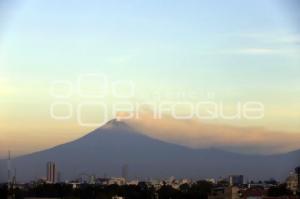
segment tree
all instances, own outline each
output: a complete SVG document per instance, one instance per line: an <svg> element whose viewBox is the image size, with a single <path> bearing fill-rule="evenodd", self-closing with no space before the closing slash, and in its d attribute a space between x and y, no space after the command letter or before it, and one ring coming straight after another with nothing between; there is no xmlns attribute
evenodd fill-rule
<svg viewBox="0 0 300 199"><path fill-rule="evenodd" d="M0 198L7 198L8 196L8 189L7 185L0 185Z"/></svg>

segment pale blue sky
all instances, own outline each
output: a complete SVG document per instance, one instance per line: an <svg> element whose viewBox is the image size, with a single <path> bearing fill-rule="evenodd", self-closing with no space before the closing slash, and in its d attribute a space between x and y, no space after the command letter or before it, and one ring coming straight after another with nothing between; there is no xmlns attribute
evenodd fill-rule
<svg viewBox="0 0 300 199"><path fill-rule="evenodd" d="M240 1L236 0L222 1L181 1L177 0L155 1L68 1L48 0L42 1L29 0L17 2L10 7L11 11L2 29L1 48L1 71L12 76L28 77L33 80L59 78L66 79L82 73L98 72L105 73L116 78L124 78L133 80L142 84L151 84L154 78L173 86L179 84L190 88L205 89L214 92L222 92L222 90L234 90L242 93L246 89L257 89L258 94L266 89L293 91L295 87L299 89L300 81L299 75L300 71L300 39L297 21L299 15L289 7L296 7L296 1L268 0L262 0Z"/></svg>
<svg viewBox="0 0 300 199"><path fill-rule="evenodd" d="M250 1L175 1L170 1L24 1L12 15L10 24L5 26L2 45L2 51L11 71L15 73L39 75L57 75L58 70L63 74L77 73L83 71L100 71L118 76L128 76L129 78L154 76L174 80L178 79L196 86L199 81L214 78L217 74L217 80L209 84L217 84L219 80L224 86L234 86L238 83L247 86L254 86L263 84L267 81L282 85L278 79L283 79L288 85L299 72L299 35L294 18L278 0ZM235 76L233 83L231 76ZM262 74L262 70L267 72Z"/></svg>

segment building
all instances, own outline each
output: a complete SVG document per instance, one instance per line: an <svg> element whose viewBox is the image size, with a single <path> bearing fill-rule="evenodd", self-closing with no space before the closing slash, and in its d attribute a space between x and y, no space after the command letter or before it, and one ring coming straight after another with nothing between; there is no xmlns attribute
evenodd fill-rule
<svg viewBox="0 0 300 199"><path fill-rule="evenodd" d="M229 186L231 187L227 187L225 190L225 198L228 199L240 199L240 189L238 187L234 186Z"/></svg>
<svg viewBox="0 0 300 199"><path fill-rule="evenodd" d="M244 179L243 175L230 175L229 178L229 183L231 186L235 186L242 185L244 183Z"/></svg>
<svg viewBox="0 0 300 199"><path fill-rule="evenodd" d="M287 188L292 191L295 196L298 193L296 192L300 192L300 167L296 167L298 168L295 168L295 172L293 173L292 171L290 174L287 178L286 180Z"/></svg>
<svg viewBox="0 0 300 199"><path fill-rule="evenodd" d="M115 178L110 178L108 181L108 185L112 185L115 184L121 186L121 185L125 185L126 184L126 180L123 178L119 178L113 177Z"/></svg>
<svg viewBox="0 0 300 199"><path fill-rule="evenodd" d="M245 199L263 199L264 195L266 195L266 190L262 187L253 187L248 189L247 189L243 192L242 193L242 198Z"/></svg>
<svg viewBox="0 0 300 199"><path fill-rule="evenodd" d="M47 162L47 183L55 183L56 181L56 166L54 162Z"/></svg>
<svg viewBox="0 0 300 199"><path fill-rule="evenodd" d="M287 187L290 191L291 190L295 195L298 189L298 178L297 174L294 173L290 173L290 174L286 180Z"/></svg>
<svg viewBox="0 0 300 199"><path fill-rule="evenodd" d="M121 170L122 178L124 178L127 182L128 178L128 165L126 164L125 163L122 167L122 172Z"/></svg>
<svg viewBox="0 0 300 199"><path fill-rule="evenodd" d="M216 179L212 178L208 178L204 180L213 184L216 184L217 183Z"/></svg>
<svg viewBox="0 0 300 199"><path fill-rule="evenodd" d="M297 176L297 186L298 190L296 191L300 192L300 166L295 168L295 173Z"/></svg>
<svg viewBox="0 0 300 199"><path fill-rule="evenodd" d="M56 174L56 182L60 183L61 181L62 183L61 178L61 172L57 171Z"/></svg>
<svg viewBox="0 0 300 199"><path fill-rule="evenodd" d="M124 197L120 196L113 196L112 199L124 199Z"/></svg>
<svg viewBox="0 0 300 199"><path fill-rule="evenodd" d="M212 191L212 192L208 197L208 199L240 199L241 197L241 195L240 188L235 186L230 186L228 187L215 187Z"/></svg>

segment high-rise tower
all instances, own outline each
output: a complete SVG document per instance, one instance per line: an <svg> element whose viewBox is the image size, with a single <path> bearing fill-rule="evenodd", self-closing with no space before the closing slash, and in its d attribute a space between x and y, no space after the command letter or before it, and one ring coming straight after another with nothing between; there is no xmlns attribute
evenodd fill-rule
<svg viewBox="0 0 300 199"><path fill-rule="evenodd" d="M56 181L56 167L55 163L50 161L51 162L47 162L47 182L50 183L55 183Z"/></svg>
<svg viewBox="0 0 300 199"><path fill-rule="evenodd" d="M128 165L126 164L125 163L122 167L122 176L127 182L128 178Z"/></svg>
<svg viewBox="0 0 300 199"><path fill-rule="evenodd" d="M8 152L7 167L7 179L8 177L7 181L9 185L11 182L11 154L9 150Z"/></svg>

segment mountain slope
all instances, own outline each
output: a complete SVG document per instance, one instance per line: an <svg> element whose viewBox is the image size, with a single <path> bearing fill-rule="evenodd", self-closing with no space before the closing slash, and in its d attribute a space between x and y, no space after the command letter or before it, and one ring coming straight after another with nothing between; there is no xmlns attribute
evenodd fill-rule
<svg viewBox="0 0 300 199"><path fill-rule="evenodd" d="M14 159L13 163L17 170L19 180L26 181L47 175L46 174L46 161L55 161L63 179L71 179L76 177L82 173L94 174L102 177L105 173L109 176L121 176L121 165L128 164L130 177L152 177L152 178L173 176L180 177L200 178L224 176L231 174L243 174L252 179L263 179L274 177L281 179L285 178L292 169L300 163L300 150L286 154L266 156L258 155L245 155L232 153L214 149L193 149L165 142L148 137L137 132L125 123L112 120L102 127L77 140L46 150L23 156ZM5 164L2 160L2 179L5 179Z"/></svg>

